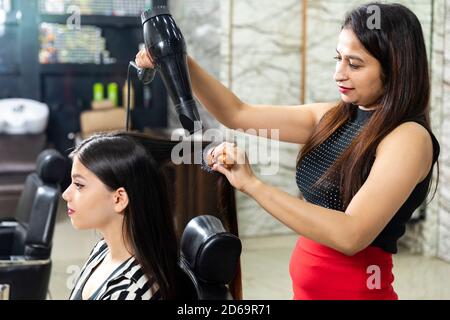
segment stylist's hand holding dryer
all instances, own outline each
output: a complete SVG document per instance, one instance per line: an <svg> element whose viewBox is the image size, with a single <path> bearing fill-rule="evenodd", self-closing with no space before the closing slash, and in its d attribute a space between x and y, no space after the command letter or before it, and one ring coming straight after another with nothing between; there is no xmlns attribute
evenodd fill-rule
<svg viewBox="0 0 450 320"><path fill-rule="evenodd" d="M393 288L392 255L397 253L397 241L405 232L405 227L412 214L426 199L431 181L434 164L438 161L439 145L430 127L429 110L430 85L427 55L421 24L414 13L403 5L377 3L382 19L381 29L369 29L367 22L370 17L369 4L356 8L345 17L339 35L335 52L330 52L330 59L335 58L336 64L334 79L341 96L340 101L294 106L256 105L245 103L188 57L188 63L194 94L213 116L228 128L264 132L279 131L279 140L303 145L297 164L296 181L304 200L286 193L261 181L254 176L244 151L229 143L224 143L211 150L209 162L214 170L224 174L235 188L251 196L270 214L300 235L291 257L290 268L294 299L399 299ZM147 51L140 51L136 57L136 62L140 68L154 68Z"/></svg>

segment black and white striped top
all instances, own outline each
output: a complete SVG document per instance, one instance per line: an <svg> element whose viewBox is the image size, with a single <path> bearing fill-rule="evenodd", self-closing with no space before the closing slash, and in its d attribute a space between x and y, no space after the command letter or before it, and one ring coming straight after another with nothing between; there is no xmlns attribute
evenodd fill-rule
<svg viewBox="0 0 450 320"><path fill-rule="evenodd" d="M142 270L141 267L135 258L131 256L112 272L111 274L93 294L88 300L151 300L160 299L159 287L154 279L149 280ZM103 261L109 250L105 240L100 240L92 251L87 261L82 269L75 286L70 296L70 300L82 300L82 291L87 281L97 266Z"/></svg>

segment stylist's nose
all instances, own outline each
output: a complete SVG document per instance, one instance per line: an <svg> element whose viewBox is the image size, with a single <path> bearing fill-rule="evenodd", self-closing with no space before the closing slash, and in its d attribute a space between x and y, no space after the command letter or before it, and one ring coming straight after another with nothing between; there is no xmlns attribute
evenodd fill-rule
<svg viewBox="0 0 450 320"><path fill-rule="evenodd" d="M334 76L334 80L337 82L343 82L349 79L345 71L345 68L344 63L340 62L339 61L336 65L336 68Z"/></svg>

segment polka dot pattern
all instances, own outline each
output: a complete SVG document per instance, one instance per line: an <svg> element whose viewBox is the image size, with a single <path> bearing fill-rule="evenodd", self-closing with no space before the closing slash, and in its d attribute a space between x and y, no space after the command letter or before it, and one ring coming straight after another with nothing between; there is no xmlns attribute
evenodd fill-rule
<svg viewBox="0 0 450 320"><path fill-rule="evenodd" d="M370 117L373 113L373 111L362 110L357 106L355 114L350 120L345 123L320 145L307 154L297 169L296 176L296 182L305 200L311 203L327 208L337 210L343 210L343 207L338 180L328 179L318 186L313 186L336 161L349 146L361 131Z"/></svg>

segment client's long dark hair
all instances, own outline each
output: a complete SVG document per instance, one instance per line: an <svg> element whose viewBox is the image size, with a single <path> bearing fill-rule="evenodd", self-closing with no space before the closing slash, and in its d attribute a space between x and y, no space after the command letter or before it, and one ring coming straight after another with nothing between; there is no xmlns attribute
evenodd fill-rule
<svg viewBox="0 0 450 320"><path fill-rule="evenodd" d="M72 153L70 157L77 157L82 164L93 173L112 191L122 187L126 190L129 199L129 203L124 216L123 235L132 247L133 254L148 278L154 277L159 285L161 298L166 299L172 299L177 298L176 276L177 272L178 248L173 222L169 209L166 186L154 158L139 142L130 135L123 133L116 133L96 135L83 141Z"/></svg>

